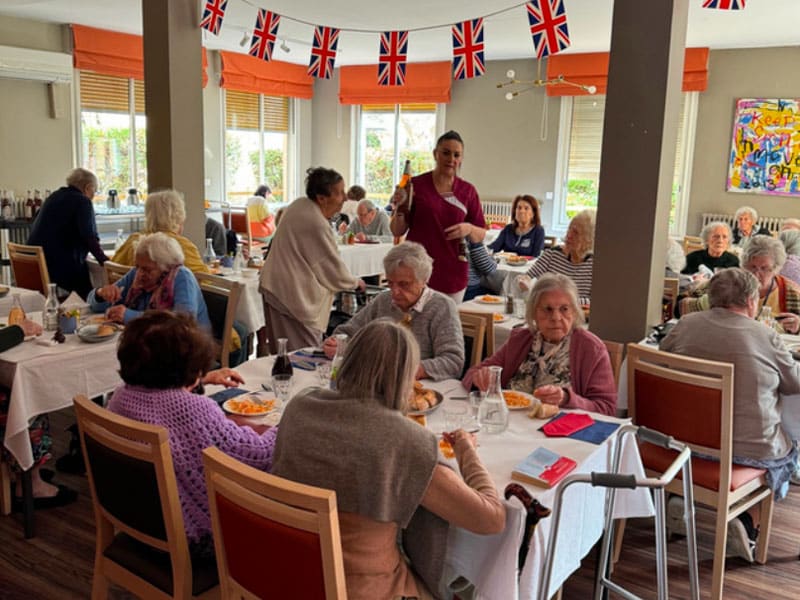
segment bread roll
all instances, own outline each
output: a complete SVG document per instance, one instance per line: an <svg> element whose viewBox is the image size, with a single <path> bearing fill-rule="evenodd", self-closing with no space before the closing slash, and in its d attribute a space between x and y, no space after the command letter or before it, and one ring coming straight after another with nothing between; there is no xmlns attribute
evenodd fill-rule
<svg viewBox="0 0 800 600"><path fill-rule="evenodd" d="M113 326L106 324L98 326L96 335L101 336L107 336L111 335L115 332L115 328Z"/></svg>
<svg viewBox="0 0 800 600"><path fill-rule="evenodd" d="M546 419L551 417L558 413L559 408L556 405L543 403L539 403L537 406L532 409L528 414L529 417L535 419Z"/></svg>

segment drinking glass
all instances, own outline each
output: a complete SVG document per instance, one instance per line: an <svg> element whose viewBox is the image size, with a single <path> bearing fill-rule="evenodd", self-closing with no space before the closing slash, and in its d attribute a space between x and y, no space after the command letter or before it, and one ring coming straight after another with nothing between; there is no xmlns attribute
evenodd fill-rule
<svg viewBox="0 0 800 600"><path fill-rule="evenodd" d="M316 367L316 371L319 381L319 386L327 389L330 385L331 371L332 366L331 363L326 361L327 362L318 363Z"/></svg>
<svg viewBox="0 0 800 600"><path fill-rule="evenodd" d="M520 319L524 319L526 310L526 298L514 298L513 303L513 309L514 317Z"/></svg>
<svg viewBox="0 0 800 600"><path fill-rule="evenodd" d="M285 374L277 374L272 377L272 386L276 394L282 405L286 404L288 402L290 394L292 381L292 376Z"/></svg>
<svg viewBox="0 0 800 600"><path fill-rule="evenodd" d="M452 432L465 426L468 418L467 409L468 407L460 403L459 405L451 406L444 408L445 431Z"/></svg>
<svg viewBox="0 0 800 600"><path fill-rule="evenodd" d="M478 421L478 414L481 401L482 402L484 394L480 391L471 391L468 398L471 411L471 417L474 422L473 424L477 425Z"/></svg>

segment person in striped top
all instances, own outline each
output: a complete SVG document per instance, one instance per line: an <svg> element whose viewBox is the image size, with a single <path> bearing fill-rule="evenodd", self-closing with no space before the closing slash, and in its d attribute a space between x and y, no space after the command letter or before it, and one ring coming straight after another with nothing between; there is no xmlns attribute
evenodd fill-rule
<svg viewBox="0 0 800 600"><path fill-rule="evenodd" d="M587 209L578 213L572 218L562 246L544 250L540 257L532 265L525 276L518 277L518 284L523 291L531 288L531 280L539 277L545 273L557 273L570 277L576 284L581 304L588 304L591 296L595 218L595 211Z"/></svg>

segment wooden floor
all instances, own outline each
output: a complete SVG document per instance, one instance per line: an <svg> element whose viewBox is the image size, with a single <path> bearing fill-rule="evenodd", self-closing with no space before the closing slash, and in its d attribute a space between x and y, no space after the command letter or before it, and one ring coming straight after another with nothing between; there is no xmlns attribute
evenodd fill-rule
<svg viewBox="0 0 800 600"><path fill-rule="evenodd" d="M57 600L84 599L90 596L94 547L94 520L85 477L58 475L57 480L78 490L81 498L69 507L36 512L36 538L24 540L19 516L0 517L0 600ZM748 600L756 598L791 599L800 597L800 487L792 487L788 499L776 505L768 565L750 565L738 558L728 558L724 594L725 600ZM638 520L628 525L620 562L614 574L614 581L644 598L656 598L653 520ZM669 543L670 599L688 598L688 578L685 566L686 546L684 540ZM701 589L705 598L710 595L712 512L698 511ZM593 552L564 587L563 598L581 600L591 598L594 573L594 556ZM62 429L74 421L70 409L53 414L51 421L56 457L64 453L69 436ZM119 590L112 590L111 598L120 599L132 597Z"/></svg>

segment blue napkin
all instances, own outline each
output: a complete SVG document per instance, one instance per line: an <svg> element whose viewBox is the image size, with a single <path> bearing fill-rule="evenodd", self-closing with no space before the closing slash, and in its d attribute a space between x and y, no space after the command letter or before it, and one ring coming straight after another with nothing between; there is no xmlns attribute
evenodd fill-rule
<svg viewBox="0 0 800 600"><path fill-rule="evenodd" d="M573 433L566 437L598 445L603 443L607 438L617 430L620 425L619 423L608 422L595 419L594 424ZM560 412L547 423L556 421L568 413ZM538 431L543 431L541 426Z"/></svg>
<svg viewBox="0 0 800 600"><path fill-rule="evenodd" d="M225 401L229 399L249 392L245 389L234 387L226 388L208 396L216 402L221 406Z"/></svg>

